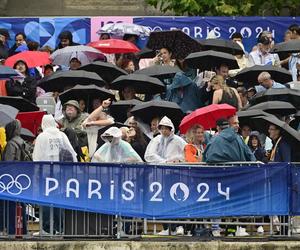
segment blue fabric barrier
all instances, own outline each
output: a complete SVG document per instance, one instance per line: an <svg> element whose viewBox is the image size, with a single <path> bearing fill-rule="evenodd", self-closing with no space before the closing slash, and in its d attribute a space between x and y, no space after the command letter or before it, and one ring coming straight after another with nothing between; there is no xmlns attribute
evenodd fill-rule
<svg viewBox="0 0 300 250"><path fill-rule="evenodd" d="M257 215L288 215L290 210L290 170L296 171L294 166L285 163L264 165L228 167L224 166L213 167L203 166L181 166L129 165L107 164L76 164L64 163L0 162L0 199L19 201L63 208L127 216L162 219L163 218L184 218ZM300 211L299 206L295 206L295 212ZM295 182L299 183L298 178L294 178Z"/></svg>

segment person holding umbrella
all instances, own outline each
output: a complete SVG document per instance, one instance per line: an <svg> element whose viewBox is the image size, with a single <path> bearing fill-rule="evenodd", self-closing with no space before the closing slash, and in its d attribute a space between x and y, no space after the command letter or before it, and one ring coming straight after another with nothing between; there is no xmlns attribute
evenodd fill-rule
<svg viewBox="0 0 300 250"><path fill-rule="evenodd" d="M29 75L29 69L26 62L22 60L17 60L19 61L16 61L13 67L15 69L19 71L24 78L23 79L13 80L13 79L6 81L6 88L8 96L20 96L28 100L33 103L35 103L36 97L37 83L35 79Z"/></svg>
<svg viewBox="0 0 300 250"><path fill-rule="evenodd" d="M172 52L170 48L164 47L159 50L159 52L154 59L155 64L165 65L174 66L175 66L175 61L176 60L172 59Z"/></svg>
<svg viewBox="0 0 300 250"><path fill-rule="evenodd" d="M145 157L146 162L151 163L172 163L181 162L185 161L184 150L186 143L182 138L174 134L175 129L173 124L171 120L165 115L160 121L158 127L160 131L160 135L153 138L148 145L145 153Z"/></svg>
<svg viewBox="0 0 300 250"><path fill-rule="evenodd" d="M290 145L285 139L282 132L281 128L277 126L274 124L270 124L268 129L269 137L272 139L273 145L271 152L269 156L269 161L272 162L291 162L292 160L292 150Z"/></svg>

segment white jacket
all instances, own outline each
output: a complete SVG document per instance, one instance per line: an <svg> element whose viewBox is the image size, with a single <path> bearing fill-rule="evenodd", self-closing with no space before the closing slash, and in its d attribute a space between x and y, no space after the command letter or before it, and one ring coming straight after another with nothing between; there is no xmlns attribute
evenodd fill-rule
<svg viewBox="0 0 300 250"><path fill-rule="evenodd" d="M73 161L77 163L76 153L73 148L67 136L56 127L56 123L52 115L44 115L42 121L42 128L43 132L36 138L33 154L33 161L59 161L59 153L61 149L65 149L71 152L73 157Z"/></svg>
<svg viewBox="0 0 300 250"><path fill-rule="evenodd" d="M171 127L172 131L170 136L166 137L159 135L152 139L148 145L145 153L145 157L146 162L153 163L165 163L171 161L185 161L184 150L186 143L182 138L174 134L174 126L170 119L165 116L160 120L159 126L164 126Z"/></svg>

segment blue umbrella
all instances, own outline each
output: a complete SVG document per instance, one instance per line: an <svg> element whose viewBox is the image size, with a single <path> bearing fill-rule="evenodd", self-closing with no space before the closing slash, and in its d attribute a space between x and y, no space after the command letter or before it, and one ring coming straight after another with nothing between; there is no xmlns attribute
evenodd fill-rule
<svg viewBox="0 0 300 250"><path fill-rule="evenodd" d="M12 78L18 77L22 78L21 77L20 73L19 73L15 70L10 67L4 66L0 66L0 80L6 80Z"/></svg>
<svg viewBox="0 0 300 250"><path fill-rule="evenodd" d="M18 114L19 110L13 107L8 105L0 104L0 126L4 126L8 123L14 120L15 119L17 114Z"/></svg>

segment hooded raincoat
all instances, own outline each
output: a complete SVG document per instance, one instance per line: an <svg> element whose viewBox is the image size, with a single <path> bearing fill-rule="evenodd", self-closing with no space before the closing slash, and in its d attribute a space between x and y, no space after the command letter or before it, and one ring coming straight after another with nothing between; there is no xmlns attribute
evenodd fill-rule
<svg viewBox="0 0 300 250"><path fill-rule="evenodd" d="M95 152L91 162L103 162L124 163L133 163L144 162L141 158L132 147L129 143L121 139L122 133L120 129L116 127L111 127L104 132L101 136L102 140L106 142ZM110 140L107 138L109 137L113 138Z"/></svg>
<svg viewBox="0 0 300 250"><path fill-rule="evenodd" d="M65 149L71 153L73 158L73 162L77 162L76 153L73 148L66 134L62 132L56 127L56 123L52 115L44 115L42 121L42 127L43 133L39 134L36 140L33 153L33 161L60 161L60 152Z"/></svg>
<svg viewBox="0 0 300 250"><path fill-rule="evenodd" d="M242 161L240 162L247 161L257 161L254 155L249 148L243 141L241 137L235 132L233 128L230 127L225 129L218 135L213 138L207 146L204 152L203 157L203 161L210 163L217 162L229 162Z"/></svg>
<svg viewBox="0 0 300 250"><path fill-rule="evenodd" d="M180 72L175 74L172 84L168 85L167 86L166 96L166 100L169 101L177 103L180 107L185 114L189 111L193 111L198 108L202 107L203 105L200 89L198 87L195 82L194 82L187 76L184 73Z"/></svg>
<svg viewBox="0 0 300 250"><path fill-rule="evenodd" d="M172 122L169 118L164 116L159 123L159 126L166 126L171 128L171 135L167 137L160 134L152 139L148 145L145 154L145 160L150 163L165 163L175 161L185 161L184 148L187 143L180 137L174 134L174 126Z"/></svg>

